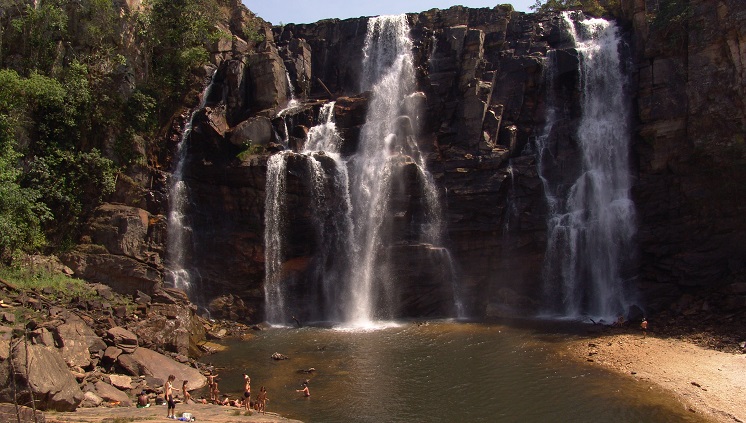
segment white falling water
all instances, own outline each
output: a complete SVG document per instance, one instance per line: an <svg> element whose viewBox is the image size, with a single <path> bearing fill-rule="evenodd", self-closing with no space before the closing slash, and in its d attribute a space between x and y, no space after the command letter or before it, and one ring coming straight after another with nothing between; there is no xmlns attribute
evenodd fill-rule
<svg viewBox="0 0 746 423"><path fill-rule="evenodd" d="M406 15L374 17L369 20L364 48L362 91L371 90L371 95L365 124L361 131L359 151L351 160L351 195L355 225L354 238L356 255L350 278L356 284L351 291L351 302L346 307L346 322L356 325L368 325L372 320L392 317L390 309L376 310L377 296L384 298L383 304L392 304L393 289L386 263L380 259L384 240L385 221L390 203L392 184L397 166L409 159L400 153L405 152L416 161L424 182L430 222L438 222L425 229L426 242L437 242L440 235L440 219L435 218L439 210L438 201L431 177L424 169L424 163L412 139L410 117L402 117L406 112L405 101L415 90L415 77L409 27ZM409 127L402 131L402 125Z"/></svg>
<svg viewBox="0 0 746 423"><path fill-rule="evenodd" d="M182 133L182 137L177 147L176 163L172 177L172 183L169 193L168 231L167 250L170 264L169 271L174 287L181 289L189 293L192 283L190 271L187 267L188 242L190 242L192 230L186 218L186 210L189 204L189 195L188 188L184 179L184 165L186 161L188 141L192 131L193 119L196 113L204 109L208 96L213 85L214 73L210 82L201 94L200 103L191 113Z"/></svg>
<svg viewBox="0 0 746 423"><path fill-rule="evenodd" d="M288 95L289 97L287 105L276 114L283 119L284 131L284 146L287 148L289 144L289 138L290 136L287 121L291 112L295 111L301 104L296 98L293 84L288 71L285 70L286 79L288 87Z"/></svg>
<svg viewBox="0 0 746 423"><path fill-rule="evenodd" d="M289 315L286 306L285 290L283 286L282 267L284 260L284 248L286 213L286 153L279 153L270 157L267 164L265 200L265 281L264 285L266 308L266 321L273 323L285 322Z"/></svg>
<svg viewBox="0 0 746 423"><path fill-rule="evenodd" d="M392 225L391 204L393 188L405 185L401 178L405 165L414 165L423 197L424 218L418 229L417 242L430 245L429 251L455 284L455 270L448 250L439 246L442 230L439 201L432 177L425 169L424 160L417 147L415 133L417 112L412 107L415 85L412 47L406 15L377 17L369 19L364 51L362 90L371 92L365 124L361 130L358 152L346 162L339 154L341 140L334 122L334 103L327 104L319 111L319 124L310 129L302 154L306 156L313 201L313 215L318 247L314 253L313 264L305 283L321 282L321 301L326 308L321 318L356 327L379 326L373 321L394 318L397 304L395 288L389 269L386 248ZM292 311L287 309L282 273L282 244L286 229L282 225L284 203L285 163L290 153L274 155L268 164L265 238L267 261L266 291L268 320L273 323L285 323ZM457 300L455 306L461 315L461 307ZM454 298L458 288L452 287Z"/></svg>
<svg viewBox="0 0 746 423"><path fill-rule="evenodd" d="M574 184L566 191L547 189L547 198L552 212L548 224L548 241L544 273L547 280L549 292L558 297L561 303L554 311L568 317L589 316L613 321L618 316L624 314L631 303L623 276L624 264L628 263L633 247L632 241L636 230L634 204L630 198L629 143L629 107L624 91L625 81L619 55L620 36L615 24L601 19L589 19L574 23L566 13L565 18L576 45L580 60L579 74L582 93L582 114L576 134L582 151L582 171Z"/></svg>
<svg viewBox="0 0 746 423"><path fill-rule="evenodd" d="M343 318L343 305L347 302L350 295L348 269L352 259L354 248L352 236L352 207L349 191L349 176L346 162L339 153L343 139L337 131L334 115L335 101L322 105L318 118L319 123L309 130L303 153L308 155L313 185L314 215L317 221L319 250L316 254L323 298L326 306L324 320L339 321ZM315 152L321 152L334 161L334 172L330 181Z"/></svg>
<svg viewBox="0 0 746 423"><path fill-rule="evenodd" d="M325 320L338 321L342 319L342 304L346 303L349 296L347 270L351 261L352 235L351 204L349 194L349 178L346 164L339 153L342 139L337 130L334 118L334 101L322 106L318 119L319 123L310 129L302 153L307 163L313 210L311 214L314 218L317 240L317 247L314 253L314 262L309 280L321 280L321 294L324 307L316 317ZM287 229L285 225L288 217L285 209L287 168L287 159L293 153L281 153L272 156L268 162L266 190L265 239L266 271L265 276L265 287L267 319L270 323L279 324L286 322L297 310L288 310L286 281L282 271L283 255ZM334 161L334 168L327 174L320 160L325 157Z"/></svg>

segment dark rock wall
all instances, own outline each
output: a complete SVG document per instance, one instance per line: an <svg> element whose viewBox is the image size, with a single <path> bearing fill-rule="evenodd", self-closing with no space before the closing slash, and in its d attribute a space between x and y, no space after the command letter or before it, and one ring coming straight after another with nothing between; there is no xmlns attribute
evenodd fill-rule
<svg viewBox="0 0 746 423"><path fill-rule="evenodd" d="M746 175L744 136L746 128L746 108L744 102L746 51L746 10L738 0L709 1L689 0L691 19L681 27L665 22L652 22L647 17L655 11L655 3L638 0L625 4L634 29L633 46L636 71L634 76L637 86L635 98L639 121L635 147L639 172L634 194L640 222L641 279L647 305L663 308L685 294L709 292L718 309L731 309L746 304L743 297L731 294L730 283L744 280L746 225L743 197Z"/></svg>

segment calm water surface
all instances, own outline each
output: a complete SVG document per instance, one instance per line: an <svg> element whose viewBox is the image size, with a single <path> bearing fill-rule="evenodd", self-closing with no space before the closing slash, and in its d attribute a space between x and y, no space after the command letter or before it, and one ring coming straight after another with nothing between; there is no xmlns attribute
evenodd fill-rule
<svg viewBox="0 0 746 423"><path fill-rule="evenodd" d="M621 378L591 367L557 360L553 353L557 341L571 335L549 334L492 324L433 322L423 325L406 323L376 330L350 330L308 327L300 329L276 328L258 333L252 340L228 342L228 351L204 358L219 368L220 391L236 398L243 390L242 372L247 372L252 378L253 397L262 385L268 389L268 411L308 422L670 422L701 422L697 416L685 410L680 404L649 384ZM304 379L310 379L311 398L305 398L295 391ZM269 358L275 351L289 356L290 360L276 361ZM298 371L312 367L317 370L309 375Z"/></svg>

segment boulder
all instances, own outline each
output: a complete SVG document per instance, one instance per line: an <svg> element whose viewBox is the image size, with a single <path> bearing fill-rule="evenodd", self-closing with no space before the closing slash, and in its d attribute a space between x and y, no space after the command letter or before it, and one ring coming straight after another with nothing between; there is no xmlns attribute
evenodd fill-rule
<svg viewBox="0 0 746 423"><path fill-rule="evenodd" d="M107 340L112 344L126 353L133 353L138 347L138 338L133 332L121 327L115 327L107 330Z"/></svg>
<svg viewBox="0 0 746 423"><path fill-rule="evenodd" d="M104 363L108 365L115 363L117 359L123 352L123 350L114 346L110 346L105 349L103 359Z"/></svg>
<svg viewBox="0 0 746 423"><path fill-rule="evenodd" d="M10 360L4 362L0 375L0 402L13 402L14 396L11 387L10 379L11 375L9 366L11 361L14 369L15 385L20 388L16 396L18 403L27 403L31 401L32 394L37 403L37 408L41 410L74 411L83 399L84 395L75 379L68 369L67 365L61 354L54 348L41 345L26 345L19 341L12 347Z"/></svg>
<svg viewBox="0 0 746 423"><path fill-rule="evenodd" d="M110 254L122 255L140 260L145 260L146 243L149 227L150 213L142 209L123 205L105 204L97 208L87 231L91 238L92 243L104 246Z"/></svg>
<svg viewBox="0 0 746 423"><path fill-rule="evenodd" d="M250 90L251 96L250 104L257 110L277 108L285 104L288 99L288 86L285 67L283 61L274 45L269 43L264 43L266 50L248 57Z"/></svg>
<svg viewBox="0 0 746 423"><path fill-rule="evenodd" d="M105 349L107 344L99 337L95 333L83 320L71 313L68 312L64 323L56 328L56 337L60 343L60 352L67 363L69 367L88 367L91 363L91 354Z"/></svg>
<svg viewBox="0 0 746 423"><path fill-rule="evenodd" d="M115 291L125 295L135 295L138 290L147 293L151 293L162 284L163 278L161 270L156 266L147 264L129 257L111 254L104 250L96 250L96 246L81 246L76 250L60 255L60 259L74 271L75 276L89 281L98 282L112 287Z"/></svg>
<svg viewBox="0 0 746 423"><path fill-rule="evenodd" d="M207 383L206 378L196 369L180 363L164 355L142 347L129 354L123 354L119 356L118 363L125 371L134 376L138 376L142 375L155 377L163 380L167 380L169 375L174 375L179 386L183 380L188 380L188 390L203 388Z"/></svg>
<svg viewBox="0 0 746 423"><path fill-rule="evenodd" d="M240 123L229 131L228 138L232 144L239 147L243 147L247 145L258 146L267 146L272 141L273 129L270 119L262 116L256 116L248 119Z"/></svg>
<svg viewBox="0 0 746 423"><path fill-rule="evenodd" d="M94 384L96 390L96 394L99 396L105 401L115 405L123 406L127 407L132 406L132 402L129 397L126 393L107 383L102 381L99 381Z"/></svg>
<svg viewBox="0 0 746 423"><path fill-rule="evenodd" d="M43 412L24 406L17 406L14 404L1 403L0 406L0 422L21 422L25 423L38 422L45 422L45 416Z"/></svg>
<svg viewBox="0 0 746 423"><path fill-rule="evenodd" d="M91 408L100 406L103 402L103 399L95 393L91 391L86 391L84 394L84 400L80 403L80 407L86 407Z"/></svg>
<svg viewBox="0 0 746 423"><path fill-rule="evenodd" d="M109 377L110 384L118 389L123 390L130 390L132 387L132 376L112 374Z"/></svg>

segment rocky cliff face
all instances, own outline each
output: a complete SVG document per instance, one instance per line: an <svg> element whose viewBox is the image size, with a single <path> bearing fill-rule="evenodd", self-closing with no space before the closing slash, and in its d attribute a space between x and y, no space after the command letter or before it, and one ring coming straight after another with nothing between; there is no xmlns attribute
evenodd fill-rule
<svg viewBox="0 0 746 423"><path fill-rule="evenodd" d="M539 305L546 234L547 209L532 143L545 127L548 94L560 96L571 117L578 106L577 57L555 14L522 14L500 5L491 9L450 8L409 15L416 65L418 95L411 98L422 110L414 125L417 140L441 194L449 248L458 266L468 307L474 315L534 311ZM654 11L644 0L628 0L622 25L628 30L631 98L636 108L633 160L636 174L634 197L639 215L639 287L649 310L659 310L675 302L680 309L693 306L682 294L714 293L707 306L743 307L746 299L740 290L745 260L743 206L738 199L744 185L743 136L746 118L743 100L746 72L746 19L736 0L688 1L693 16L682 29L650 24ZM323 103L334 97L337 125L344 140L342 154L354 153L367 108L368 93L360 93L360 77L367 18L275 27L263 43L252 47L237 41L216 51L214 86L204 110L196 116L184 174L190 190L192 227L190 259L199 276L194 300L205 304L228 293L242 300L237 318L261 320L264 291L264 204L267 155L286 142L290 148L301 146ZM310 184L301 159L289 164L287 188L290 234L287 271L303 275L317 247L310 211ZM140 251L130 238L93 224L91 235L119 260L134 259L160 272L149 280L162 281L164 252L155 247ZM152 207L153 217L143 210L101 210L120 231L132 228L140 244L163 238L161 210ZM554 151L565 167L579 166L571 121L555 129L564 133ZM554 50L557 64L554 84L547 84L545 74L547 52ZM407 256L406 248L398 255L401 268L411 272L422 250ZM278 114L293 94L302 100L302 105ZM104 280L84 265L87 261L76 258L81 274ZM130 272L132 282L145 291L141 278L135 266ZM408 280L425 280L427 272L405 273ZM407 293L416 309L417 282ZM424 315L440 306L432 304L413 314Z"/></svg>
<svg viewBox="0 0 746 423"><path fill-rule="evenodd" d="M746 46L746 12L738 1L682 1L680 12L689 13L691 18L684 24L650 21L657 5L643 1L628 2L627 9L634 28L633 45L637 87L634 97L638 110L638 129L635 145L639 175L634 191L640 216L641 279L648 304L662 307L673 302L677 311L713 307L727 310L744 306L743 290L746 224L743 218L744 206L741 200L746 173L743 136L746 122L743 93L746 82L744 70ZM710 301L692 303L691 294L710 292Z"/></svg>

